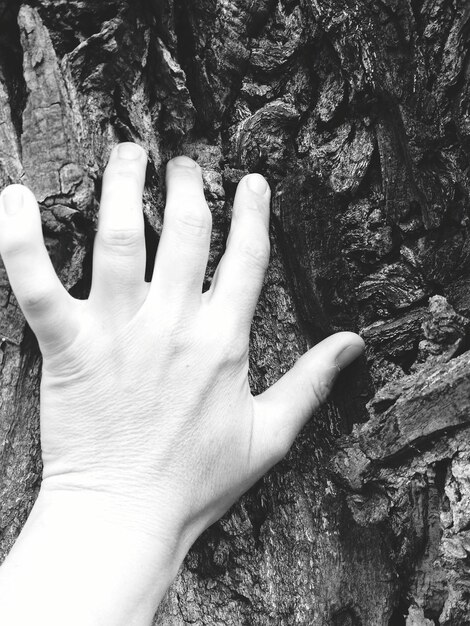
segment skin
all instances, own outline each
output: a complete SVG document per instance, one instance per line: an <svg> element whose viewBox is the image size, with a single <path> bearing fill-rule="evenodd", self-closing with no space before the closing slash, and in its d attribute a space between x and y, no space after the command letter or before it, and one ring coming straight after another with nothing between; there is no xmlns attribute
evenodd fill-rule
<svg viewBox="0 0 470 626"><path fill-rule="evenodd" d="M151 284L144 281L145 249L142 199L147 159L143 148L129 143L115 147L105 172L94 255L92 288L88 301L75 301L65 290L54 272L43 241L40 214L34 195L25 187L13 184L0 195L0 250L14 294L38 340L43 357L40 412L43 478L38 500L15 546L0 569L0 623L12 626L41 625L148 625L191 544L252 485L287 453L299 431L327 396L339 372L363 352L363 339L349 332L335 334L308 351L278 383L257 398L252 396L248 382L248 347L251 322L269 260L269 222L270 190L266 180L256 173L243 178L237 189L227 246L209 291L201 293L210 245L211 215L204 196L200 166L187 157L176 157L167 166L167 197L163 228Z"/></svg>

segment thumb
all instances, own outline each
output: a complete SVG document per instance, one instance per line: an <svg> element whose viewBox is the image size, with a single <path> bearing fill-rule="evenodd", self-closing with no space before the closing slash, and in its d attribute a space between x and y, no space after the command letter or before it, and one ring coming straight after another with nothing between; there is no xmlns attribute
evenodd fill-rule
<svg viewBox="0 0 470 626"><path fill-rule="evenodd" d="M363 353L365 345L361 337L351 332L342 332L333 335L322 341L299 359L292 369L270 388L262 394L255 398L255 418L257 422L255 432L259 435L254 447L261 463L266 469L283 458L290 448L295 438L312 415L327 398L339 373Z"/></svg>

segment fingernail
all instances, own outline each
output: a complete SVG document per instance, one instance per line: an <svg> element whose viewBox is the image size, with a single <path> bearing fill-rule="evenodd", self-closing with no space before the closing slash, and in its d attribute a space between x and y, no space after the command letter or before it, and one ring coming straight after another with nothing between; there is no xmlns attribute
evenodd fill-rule
<svg viewBox="0 0 470 626"><path fill-rule="evenodd" d="M18 210L22 208L24 200L24 195L21 186L12 186L6 188L3 192L1 196L1 200L4 210L7 215L14 215Z"/></svg>
<svg viewBox="0 0 470 626"><path fill-rule="evenodd" d="M360 356L362 355L363 351L363 346L359 344L353 344L344 348L339 354L336 358L336 362L339 368L342 370L344 369Z"/></svg>
<svg viewBox="0 0 470 626"><path fill-rule="evenodd" d="M179 157L174 157L172 160L175 165L190 168L195 168L197 165L195 161L188 157L184 156L177 156Z"/></svg>
<svg viewBox="0 0 470 626"><path fill-rule="evenodd" d="M268 188L268 184L264 177L258 174L253 174L248 177L247 182L249 189L255 193L260 195L264 195Z"/></svg>
<svg viewBox="0 0 470 626"><path fill-rule="evenodd" d="M131 143L123 143L118 145L118 154L120 158L128 160L134 160L140 158L144 150L139 146L135 144Z"/></svg>

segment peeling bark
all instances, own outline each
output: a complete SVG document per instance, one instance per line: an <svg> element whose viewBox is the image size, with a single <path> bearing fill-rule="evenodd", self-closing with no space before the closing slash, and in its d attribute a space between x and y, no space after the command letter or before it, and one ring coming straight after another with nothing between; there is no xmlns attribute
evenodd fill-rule
<svg viewBox="0 0 470 626"><path fill-rule="evenodd" d="M90 261L102 171L113 143L129 139L143 144L151 155L144 203L150 269L162 227L164 162L182 152L200 162L215 223L207 284L223 251L236 183L249 170L264 173L272 184L272 260L253 325L251 348L251 385L255 393L270 385L314 342L339 329L359 330L367 342L367 358L344 375L329 405L313 417L288 456L197 541L160 609L155 623L167 626L232 624L338 626L462 626L470 622L470 342L470 116L470 10L465 0L345 0L148 0L39 0L33 6L14 1L0 3L0 185L23 181L32 187L40 202L47 245L60 278L75 297L86 297L90 284ZM36 496L41 473L38 422L39 351L0 266L0 554L3 558L13 543Z"/></svg>

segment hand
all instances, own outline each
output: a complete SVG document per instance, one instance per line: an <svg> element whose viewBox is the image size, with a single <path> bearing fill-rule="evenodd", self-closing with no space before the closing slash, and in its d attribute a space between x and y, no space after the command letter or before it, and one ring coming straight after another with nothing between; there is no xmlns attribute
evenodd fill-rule
<svg viewBox="0 0 470 626"><path fill-rule="evenodd" d="M167 198L163 228L151 284L144 282L145 250L142 199L146 166L145 151L134 144L122 144L113 150L104 177L98 228L94 247L92 288L88 301L75 301L61 285L53 269L42 239L40 214L33 194L22 186L11 186L2 193L0 206L0 250L15 295L38 340L43 357L41 393L41 441L44 468L42 494L98 497L104 514L170 545L184 545L183 554L205 528L219 518L247 489L286 454L299 430L326 398L338 373L363 351L363 341L353 333L334 334L303 356L289 373L263 395L253 398L248 383L248 347L250 326L269 260L269 216L270 190L264 178L256 173L245 177L238 186L227 247L208 292L201 293L211 236L211 214L204 197L201 168L189 158L179 157L169 162L167 170Z"/></svg>

